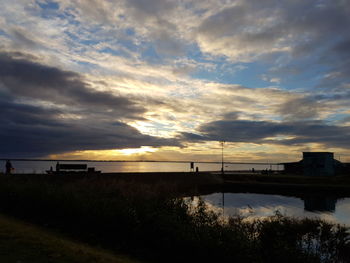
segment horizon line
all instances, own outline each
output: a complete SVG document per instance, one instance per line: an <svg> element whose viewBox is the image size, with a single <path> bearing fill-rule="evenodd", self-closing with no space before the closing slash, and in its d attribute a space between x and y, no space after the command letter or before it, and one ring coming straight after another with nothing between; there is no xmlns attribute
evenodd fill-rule
<svg viewBox="0 0 350 263"><path fill-rule="evenodd" d="M159 162L180 163L213 163L222 164L222 161L195 161L173 160L99 160L77 159L46 159L26 158L0 158L0 161L12 160L13 161L39 161L68 162ZM270 165L281 165L284 163L268 162L240 162L224 161L224 164L249 164Z"/></svg>

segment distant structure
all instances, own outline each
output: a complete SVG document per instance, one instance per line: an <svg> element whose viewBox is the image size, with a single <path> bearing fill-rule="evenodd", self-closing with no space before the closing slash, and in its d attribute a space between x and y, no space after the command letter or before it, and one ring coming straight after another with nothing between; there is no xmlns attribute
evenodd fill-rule
<svg viewBox="0 0 350 263"><path fill-rule="evenodd" d="M341 172L345 172L349 168L348 164L343 164L339 161L334 159L334 153L330 152L303 152L303 158L301 161L297 162L281 163L284 165L284 169L285 173L290 174L295 174L309 176L333 176Z"/></svg>
<svg viewBox="0 0 350 263"><path fill-rule="evenodd" d="M303 152L303 169L304 175L311 176L331 176L335 175L336 169L336 167L340 165L340 162L334 159L334 153L328 152Z"/></svg>

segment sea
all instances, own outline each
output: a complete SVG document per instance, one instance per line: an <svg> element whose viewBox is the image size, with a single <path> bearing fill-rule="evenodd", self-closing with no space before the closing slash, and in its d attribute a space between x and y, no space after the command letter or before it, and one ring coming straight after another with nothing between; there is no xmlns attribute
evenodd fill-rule
<svg viewBox="0 0 350 263"><path fill-rule="evenodd" d="M134 162L122 161L60 161L60 164L66 163L85 164L89 167L94 167L96 171L100 171L103 173L122 173L145 172L189 172L191 168L190 162L156 162L138 161ZM57 161L41 161L25 160L27 161L19 160L12 160L11 162L14 169L14 173L22 174L25 173L33 173L39 174L44 173L52 167L54 171ZM227 163L223 165L225 171L246 171L254 169L256 171L269 169L277 171L284 169L283 165L273 164L257 164L237 163L233 164ZM199 171L221 171L222 163L212 163L194 162L194 169L198 168ZM0 161L0 171L5 171L5 160Z"/></svg>

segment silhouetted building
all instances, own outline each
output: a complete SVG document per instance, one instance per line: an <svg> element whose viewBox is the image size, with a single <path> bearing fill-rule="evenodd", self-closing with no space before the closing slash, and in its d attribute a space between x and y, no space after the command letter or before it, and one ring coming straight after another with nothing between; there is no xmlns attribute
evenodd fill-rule
<svg viewBox="0 0 350 263"><path fill-rule="evenodd" d="M342 171L344 166L342 163L334 159L334 153L328 152L303 152L303 158L301 161L297 162L283 163L285 173L290 174L296 174L310 176L332 176Z"/></svg>
<svg viewBox="0 0 350 263"><path fill-rule="evenodd" d="M281 163L284 165L284 172L288 174L294 174L301 175L303 172L302 160L298 162Z"/></svg>
<svg viewBox="0 0 350 263"><path fill-rule="evenodd" d="M336 165L334 158L334 154L330 152L303 152L303 171L304 175L311 176L331 176L335 175Z"/></svg>

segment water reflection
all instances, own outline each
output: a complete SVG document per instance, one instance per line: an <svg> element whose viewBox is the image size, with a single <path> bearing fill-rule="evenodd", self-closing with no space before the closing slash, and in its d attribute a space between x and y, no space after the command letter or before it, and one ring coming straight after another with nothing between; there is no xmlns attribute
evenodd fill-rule
<svg viewBox="0 0 350 263"><path fill-rule="evenodd" d="M332 197L316 196L311 196L303 198L304 202L304 210L312 212L316 211L323 212L335 212L336 208L337 198Z"/></svg>
<svg viewBox="0 0 350 263"><path fill-rule="evenodd" d="M283 215L301 218L306 217L324 219L336 223L345 224L350 226L350 198L346 198L338 199L334 197L314 196L309 196L301 198L278 195L259 194L251 193L216 193L208 195L202 196L205 201L211 209L225 216L233 216L238 214L249 219L262 218L274 215L277 210Z"/></svg>

